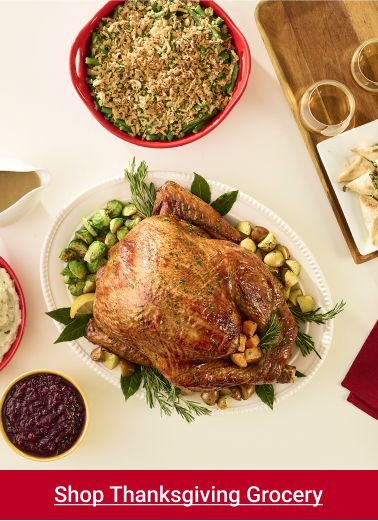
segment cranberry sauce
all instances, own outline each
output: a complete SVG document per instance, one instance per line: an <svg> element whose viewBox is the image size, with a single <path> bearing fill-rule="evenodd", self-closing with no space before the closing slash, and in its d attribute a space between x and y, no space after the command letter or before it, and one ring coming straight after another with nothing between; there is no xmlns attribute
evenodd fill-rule
<svg viewBox="0 0 378 521"><path fill-rule="evenodd" d="M72 384L59 375L47 373L36 373L16 382L9 391L4 402L2 410L2 419L5 430L10 441L19 449L27 454L39 457L50 457L64 453L72 447L79 437L85 424L86 412L82 396Z"/></svg>

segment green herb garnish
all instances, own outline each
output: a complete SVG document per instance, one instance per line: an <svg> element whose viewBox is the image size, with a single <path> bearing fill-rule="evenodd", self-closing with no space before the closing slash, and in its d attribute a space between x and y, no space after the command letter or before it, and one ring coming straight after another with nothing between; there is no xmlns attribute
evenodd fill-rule
<svg viewBox="0 0 378 521"><path fill-rule="evenodd" d="M170 416L173 410L189 423L195 420L195 416L210 415L211 411L196 402L185 399L181 396L180 391L163 376L153 368L141 366L142 380L142 385L146 392L146 400L150 408L154 408L158 404L162 414Z"/></svg>
<svg viewBox="0 0 378 521"><path fill-rule="evenodd" d="M121 375L120 382L122 391L126 401L133 395L136 393L140 386L142 380L141 367L137 365L133 374L127 377Z"/></svg>
<svg viewBox="0 0 378 521"><path fill-rule="evenodd" d="M72 322L73 319L70 316L70 308L68 307L66 308L61 308L47 312L45 313L50 317L54 319L54 320L63 324L67 325Z"/></svg>
<svg viewBox="0 0 378 521"><path fill-rule="evenodd" d="M211 205L219 214L223 216L227 214L231 209L237 198L239 191L235 190L236 191L231 191L221 195L216 200L211 203Z"/></svg>
<svg viewBox="0 0 378 521"><path fill-rule="evenodd" d="M299 306L295 306L291 308L291 312L297 321L301 323L309 322L313 322L317 324L324 324L328 321L333 319L337 315L344 310L346 304L343 300L338 303L330 310L324 313L319 313L320 308L307 312L302 312Z"/></svg>
<svg viewBox="0 0 378 521"><path fill-rule="evenodd" d="M376 190L378 190L378 169L377 165L374 165L374 171L369 174L374 188Z"/></svg>
<svg viewBox="0 0 378 521"><path fill-rule="evenodd" d="M321 360L321 356L316 349L314 341L311 335L308 334L299 329L298 330L296 340L296 344L300 349L302 356L307 357L311 352L315 352L315 353Z"/></svg>
<svg viewBox="0 0 378 521"><path fill-rule="evenodd" d="M130 186L132 201L138 211L143 217L147 217L151 216L156 196L156 190L154 185L152 182L148 184L144 181L148 173L148 168L145 160L140 163L135 172L135 159L134 157L129 166L125 171L125 175L129 182Z"/></svg>
<svg viewBox="0 0 378 521"><path fill-rule="evenodd" d="M87 324L92 317L92 314L80 314L75 317L70 323L66 325L62 332L54 343L56 344L67 341L71 341L79 338L85 336Z"/></svg>
<svg viewBox="0 0 378 521"><path fill-rule="evenodd" d="M320 359L321 357L315 347L315 343L311 335L306 333L300 329L300 325L306 322L312 322L319 325L324 324L329 320L333 319L337 315L345 308L346 303L343 300L338 303L330 310L324 313L319 313L320 308L307 312L302 312L299 306L290 307L292 313L296 320L298 332L297 333L296 344L300 349L301 353L304 357L308 356L313 351Z"/></svg>
<svg viewBox="0 0 378 521"><path fill-rule="evenodd" d="M196 173L194 173L194 178L191 187L191 193L195 195L210 205L211 199L211 191L210 186L207 180L203 177ZM237 198L238 194L238 190L233 191L220 195L216 200L211 203L211 205L220 215L225 216L231 209Z"/></svg>
<svg viewBox="0 0 378 521"><path fill-rule="evenodd" d="M275 396L274 388L272 384L264 384L262 385L256 385L255 388L256 393L263 402L267 405L273 410L273 407Z"/></svg>
<svg viewBox="0 0 378 521"><path fill-rule="evenodd" d="M298 378L306 377L306 375L297 370L296 369L295 376Z"/></svg>
<svg viewBox="0 0 378 521"><path fill-rule="evenodd" d="M195 195L207 203L210 203L211 199L211 190L209 184L205 178L198 174L194 172L194 178L191 187L191 193Z"/></svg>
<svg viewBox="0 0 378 521"><path fill-rule="evenodd" d="M268 350L274 346L275 341L280 334L282 329L282 325L279 320L276 313L273 313L270 319L266 330L264 334L260 339L259 348L264 351Z"/></svg>

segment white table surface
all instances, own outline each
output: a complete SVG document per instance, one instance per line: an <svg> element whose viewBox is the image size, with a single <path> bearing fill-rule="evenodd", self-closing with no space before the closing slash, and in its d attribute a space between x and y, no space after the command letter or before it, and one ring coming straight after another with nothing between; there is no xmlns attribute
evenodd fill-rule
<svg viewBox="0 0 378 521"><path fill-rule="evenodd" d="M89 400L91 415L90 427L81 448L65 459L52 463L32 463L15 454L0 439L0 468L5 469L232 469L360 469L378 469L378 422L346 402L347 392L340 383L378 317L378 259L358 266L354 263L277 80L253 18L255 1L223 0L219 2L231 15L250 43L253 63L250 83L240 103L223 124L205 138L185 147L162 151L133 147L104 130L88 112L71 85L68 70L68 54L70 45L79 30L104 2L100 1L0 1L0 52L1 76L0 155L16 157L46 169L52 174L52 182L35 211L10 227L0 229L0 254L13 266L21 281L26 296L28 319L24 338L16 356L0 375L0 393L11 379L26 371L37 368L57 369L70 375L83 387ZM151 169L161 169L198 172L209 178L235 185L272 208L298 232L315 254L324 272L335 302L343 298L347 301L346 311L336 320L332 348L322 368L303 390L278 405L273 413L268 409L238 416L218 416L200 419L190 426L177 417L161 419L157 410L150 411L138 398L125 404L122 393L87 368L65 344L53 345L57 331L52 321L44 315L45 307L39 280L39 256L43 241L55 213L77 193L100 180L119 174L133 155L147 161Z"/></svg>

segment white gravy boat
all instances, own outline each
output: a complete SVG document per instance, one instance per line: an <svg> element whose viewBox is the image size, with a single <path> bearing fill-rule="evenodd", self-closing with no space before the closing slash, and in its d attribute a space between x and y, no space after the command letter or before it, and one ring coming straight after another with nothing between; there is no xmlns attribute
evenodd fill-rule
<svg viewBox="0 0 378 521"><path fill-rule="evenodd" d="M39 186L31 190L21 197L10 206L2 211L0 211L0 227L5 226L12 223L23 216L34 208L38 202L40 197L40 192L46 188L50 182L50 174L45 170L37 168L20 160L0 157L0 177L4 172L25 173L35 172L39 179Z"/></svg>

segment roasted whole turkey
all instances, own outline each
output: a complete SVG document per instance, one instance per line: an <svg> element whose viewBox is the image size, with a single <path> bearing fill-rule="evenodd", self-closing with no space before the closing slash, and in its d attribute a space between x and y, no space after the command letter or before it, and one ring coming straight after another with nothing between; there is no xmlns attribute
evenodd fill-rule
<svg viewBox="0 0 378 521"><path fill-rule="evenodd" d="M87 327L87 339L133 363L154 367L176 386L197 390L216 389L248 383L256 384L292 381L295 368L288 363L296 336L295 321L285 301L280 283L265 264L253 253L239 246L240 234L210 206L174 182L167 182L158 192L152 217L146 218L122 240L110 249L108 263L98 271L93 316ZM281 331L275 342L274 348L264 351L258 362L242 367L235 365L229 356L238 352L243 322L249 320L257 322L257 333L262 336L274 312L281 324Z"/></svg>

